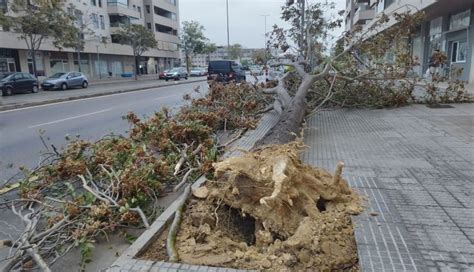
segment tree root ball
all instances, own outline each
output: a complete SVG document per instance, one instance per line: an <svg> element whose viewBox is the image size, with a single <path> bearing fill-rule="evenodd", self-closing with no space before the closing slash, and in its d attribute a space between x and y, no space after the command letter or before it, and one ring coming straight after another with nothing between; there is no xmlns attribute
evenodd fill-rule
<svg viewBox="0 0 474 272"><path fill-rule="evenodd" d="M316 271L339 270L357 270L357 252L350 215L359 213L361 209L360 198L340 176L343 164L339 162L335 176L322 169L315 168L301 162L299 156L303 146L300 142L293 142L288 144L269 146L242 156L230 158L215 164L214 180L208 180L205 186L209 192L206 199L193 197L189 201L177 239L177 248L182 262L192 264L219 266L246 269L260 269L272 271L296 271L307 270Z"/></svg>

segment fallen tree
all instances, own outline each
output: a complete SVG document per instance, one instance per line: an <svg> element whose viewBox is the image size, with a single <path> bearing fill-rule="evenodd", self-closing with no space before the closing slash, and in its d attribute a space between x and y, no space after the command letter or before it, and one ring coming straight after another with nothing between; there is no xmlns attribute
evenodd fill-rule
<svg viewBox="0 0 474 272"><path fill-rule="evenodd" d="M128 136L110 135L93 142L67 136L68 143L63 151L49 144L41 137L46 149L45 158L35 169L22 168L24 177L19 182L19 198L0 203L0 207L9 209L24 223L25 229L17 236L1 243L11 249L6 259L0 261L6 264L6 271L29 268L47 271L55 262L74 248L80 248L82 256L82 270L91 261L93 244L100 238L108 239L108 235L128 228L147 227L159 214L158 198L163 194L170 193L191 182L197 177L210 171L213 163L227 147L229 141L221 142L218 136L221 131L242 131L256 127L259 113L271 99L249 84L213 85L205 95L196 88L194 98L185 94L184 99L189 102L173 115L165 108L142 120L130 112L123 118L131 124ZM0 225L15 229L10 222L0 220Z"/></svg>

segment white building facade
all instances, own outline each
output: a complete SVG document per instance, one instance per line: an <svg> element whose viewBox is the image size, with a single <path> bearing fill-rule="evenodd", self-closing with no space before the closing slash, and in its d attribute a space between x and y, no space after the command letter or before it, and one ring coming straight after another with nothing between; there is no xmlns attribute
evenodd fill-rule
<svg viewBox="0 0 474 272"><path fill-rule="evenodd" d="M90 33L84 36L85 46L78 59L77 53L71 48L64 48L60 50L54 47L50 41L44 41L40 49L36 54L37 76L48 76L58 72L79 71L79 58L81 71L91 78L102 78L112 76L120 76L125 73L135 73L132 47L119 44L113 33L122 26L130 24L141 24L152 30L158 43L158 47L145 52L140 60L140 71L145 74L153 74L179 64L179 5L178 0L66 0L64 6L67 12L72 13L85 25ZM17 71L33 73L32 57L23 40L19 40L17 34L3 30L0 26L0 72L10 72ZM0 11L8 11L9 0L0 0Z"/></svg>
<svg viewBox="0 0 474 272"><path fill-rule="evenodd" d="M355 26L360 25L367 27L378 18L376 16L382 13L389 14L394 11L398 10L401 12L409 9L413 11L424 11L426 15L425 20L418 28L416 35L408 41L412 52L412 57L419 59L420 66L415 68L415 72L421 76L428 68L429 59L435 49L438 49L443 52L448 56L448 63L443 69L443 73L449 76L449 71L455 68L462 68L462 73L458 78L469 83L474 83L474 0L452 0L448 1L444 0L346 0L346 14L345 21L346 31L350 32Z"/></svg>

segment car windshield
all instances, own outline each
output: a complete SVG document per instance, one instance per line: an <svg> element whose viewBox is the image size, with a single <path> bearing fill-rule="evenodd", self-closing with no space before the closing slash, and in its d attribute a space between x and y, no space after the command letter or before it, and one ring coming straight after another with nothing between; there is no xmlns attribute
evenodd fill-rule
<svg viewBox="0 0 474 272"><path fill-rule="evenodd" d="M170 72L178 72L181 70L178 68L174 68L169 71Z"/></svg>
<svg viewBox="0 0 474 272"><path fill-rule="evenodd" d="M59 78L65 75L67 73L57 73L53 74L53 75L48 78L50 78L54 79Z"/></svg>

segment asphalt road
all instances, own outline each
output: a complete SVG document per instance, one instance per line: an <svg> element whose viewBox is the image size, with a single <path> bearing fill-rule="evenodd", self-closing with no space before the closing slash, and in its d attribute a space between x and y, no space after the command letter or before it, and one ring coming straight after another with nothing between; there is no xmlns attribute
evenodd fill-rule
<svg viewBox="0 0 474 272"><path fill-rule="evenodd" d="M176 110L184 103L183 95L188 93L195 97L201 95L193 91L193 88L199 85L202 93L207 91L207 82L196 82L192 83L158 88L71 101L0 112L0 189L3 182L18 171L18 166L23 165L30 167L37 165L45 148L39 136L39 131L44 130L43 138L47 139L49 144L53 144L59 148L64 147L66 141L64 136L68 134L72 136L79 134L81 138L94 141L109 133L121 134L125 133L129 127L126 121L120 118L130 111L134 111L138 116L149 116L164 107ZM94 252L94 262L88 266L87 271L97 271L111 264L118 254L125 249L128 245L123 238L112 236L110 243L99 245ZM15 236L22 227L18 219L9 210L1 209L0 214L0 239L9 239L9 235ZM53 271L78 271L80 253L76 250L53 266ZM8 249L0 247L0 260L8 255ZM173 200L175 196L171 196L163 198L163 205ZM11 193L0 197L1 199L13 197ZM0 270L5 263L0 262Z"/></svg>
<svg viewBox="0 0 474 272"><path fill-rule="evenodd" d="M150 115L164 106L171 108L178 108L183 102L182 98L185 93L196 94L192 90L194 86L201 85L200 90L207 91L207 82L197 82L193 83L145 90L58 103L0 112L0 185L15 173L20 165L31 167L35 166L41 158L40 154L45 148L39 136L40 130L44 130L43 138L48 140L48 144L53 144L60 149L65 143L65 135L80 135L82 139L95 140L109 133L123 133L128 129L128 125L121 117L131 110L139 116Z"/></svg>

